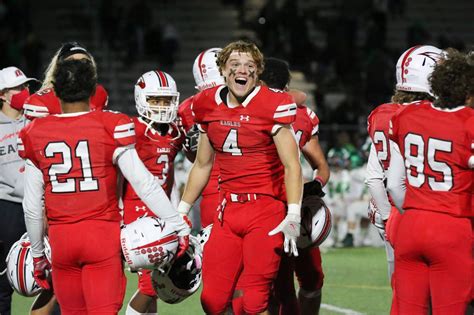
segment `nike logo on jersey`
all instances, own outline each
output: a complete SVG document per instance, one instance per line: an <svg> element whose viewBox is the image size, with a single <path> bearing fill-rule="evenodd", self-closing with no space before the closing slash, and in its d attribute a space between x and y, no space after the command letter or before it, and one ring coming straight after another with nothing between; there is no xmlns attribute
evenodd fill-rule
<svg viewBox="0 0 474 315"><path fill-rule="evenodd" d="M242 126L240 124L240 122L226 121L222 121L221 119L220 124L224 126L238 127Z"/></svg>

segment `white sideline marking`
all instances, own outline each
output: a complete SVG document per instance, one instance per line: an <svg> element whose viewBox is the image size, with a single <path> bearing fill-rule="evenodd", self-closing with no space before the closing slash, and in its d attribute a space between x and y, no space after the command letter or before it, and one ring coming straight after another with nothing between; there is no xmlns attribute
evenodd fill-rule
<svg viewBox="0 0 474 315"><path fill-rule="evenodd" d="M350 315L364 315L363 313L359 313L359 312L349 309L342 308L332 305L322 303L321 306L321 308L336 312L338 313Z"/></svg>

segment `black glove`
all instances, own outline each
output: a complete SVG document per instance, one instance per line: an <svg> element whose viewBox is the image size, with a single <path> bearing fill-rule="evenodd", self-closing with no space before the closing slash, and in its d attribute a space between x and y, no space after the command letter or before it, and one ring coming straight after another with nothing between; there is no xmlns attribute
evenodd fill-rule
<svg viewBox="0 0 474 315"><path fill-rule="evenodd" d="M325 196L325 194L322 189L322 185L320 181L316 180L315 180L306 183L304 184L303 199L308 196L316 196L321 197L321 198Z"/></svg>
<svg viewBox="0 0 474 315"><path fill-rule="evenodd" d="M186 135L185 141L183 145L185 150L189 152L196 152L197 150L199 135L199 131L196 125L192 125L194 126L190 129Z"/></svg>

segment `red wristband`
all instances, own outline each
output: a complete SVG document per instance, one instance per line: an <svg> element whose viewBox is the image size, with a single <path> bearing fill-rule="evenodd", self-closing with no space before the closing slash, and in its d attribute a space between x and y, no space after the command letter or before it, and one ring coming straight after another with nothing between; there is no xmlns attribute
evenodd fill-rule
<svg viewBox="0 0 474 315"><path fill-rule="evenodd" d="M321 183L321 186L324 187L326 183L321 176L317 176L313 179Z"/></svg>

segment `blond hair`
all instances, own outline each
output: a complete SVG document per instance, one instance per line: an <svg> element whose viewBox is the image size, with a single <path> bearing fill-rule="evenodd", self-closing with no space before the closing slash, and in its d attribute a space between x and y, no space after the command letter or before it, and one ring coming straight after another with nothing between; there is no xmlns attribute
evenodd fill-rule
<svg viewBox="0 0 474 315"><path fill-rule="evenodd" d="M216 62L219 68L221 75L223 74L223 70L227 61L229 58L232 52L236 52L249 53L255 61L257 68L257 75L259 75L263 72L264 68L264 59L263 55L258 48L254 43L240 40L232 42L222 49L218 54Z"/></svg>
<svg viewBox="0 0 474 315"><path fill-rule="evenodd" d="M41 90L49 88L53 88L53 75L56 69L59 57L59 54L61 50L61 48L59 48L54 55L45 71L44 75L44 79L42 85L40 89ZM90 59L95 69L97 68L96 63L92 55L89 55L81 52L78 54L83 54L89 59Z"/></svg>

